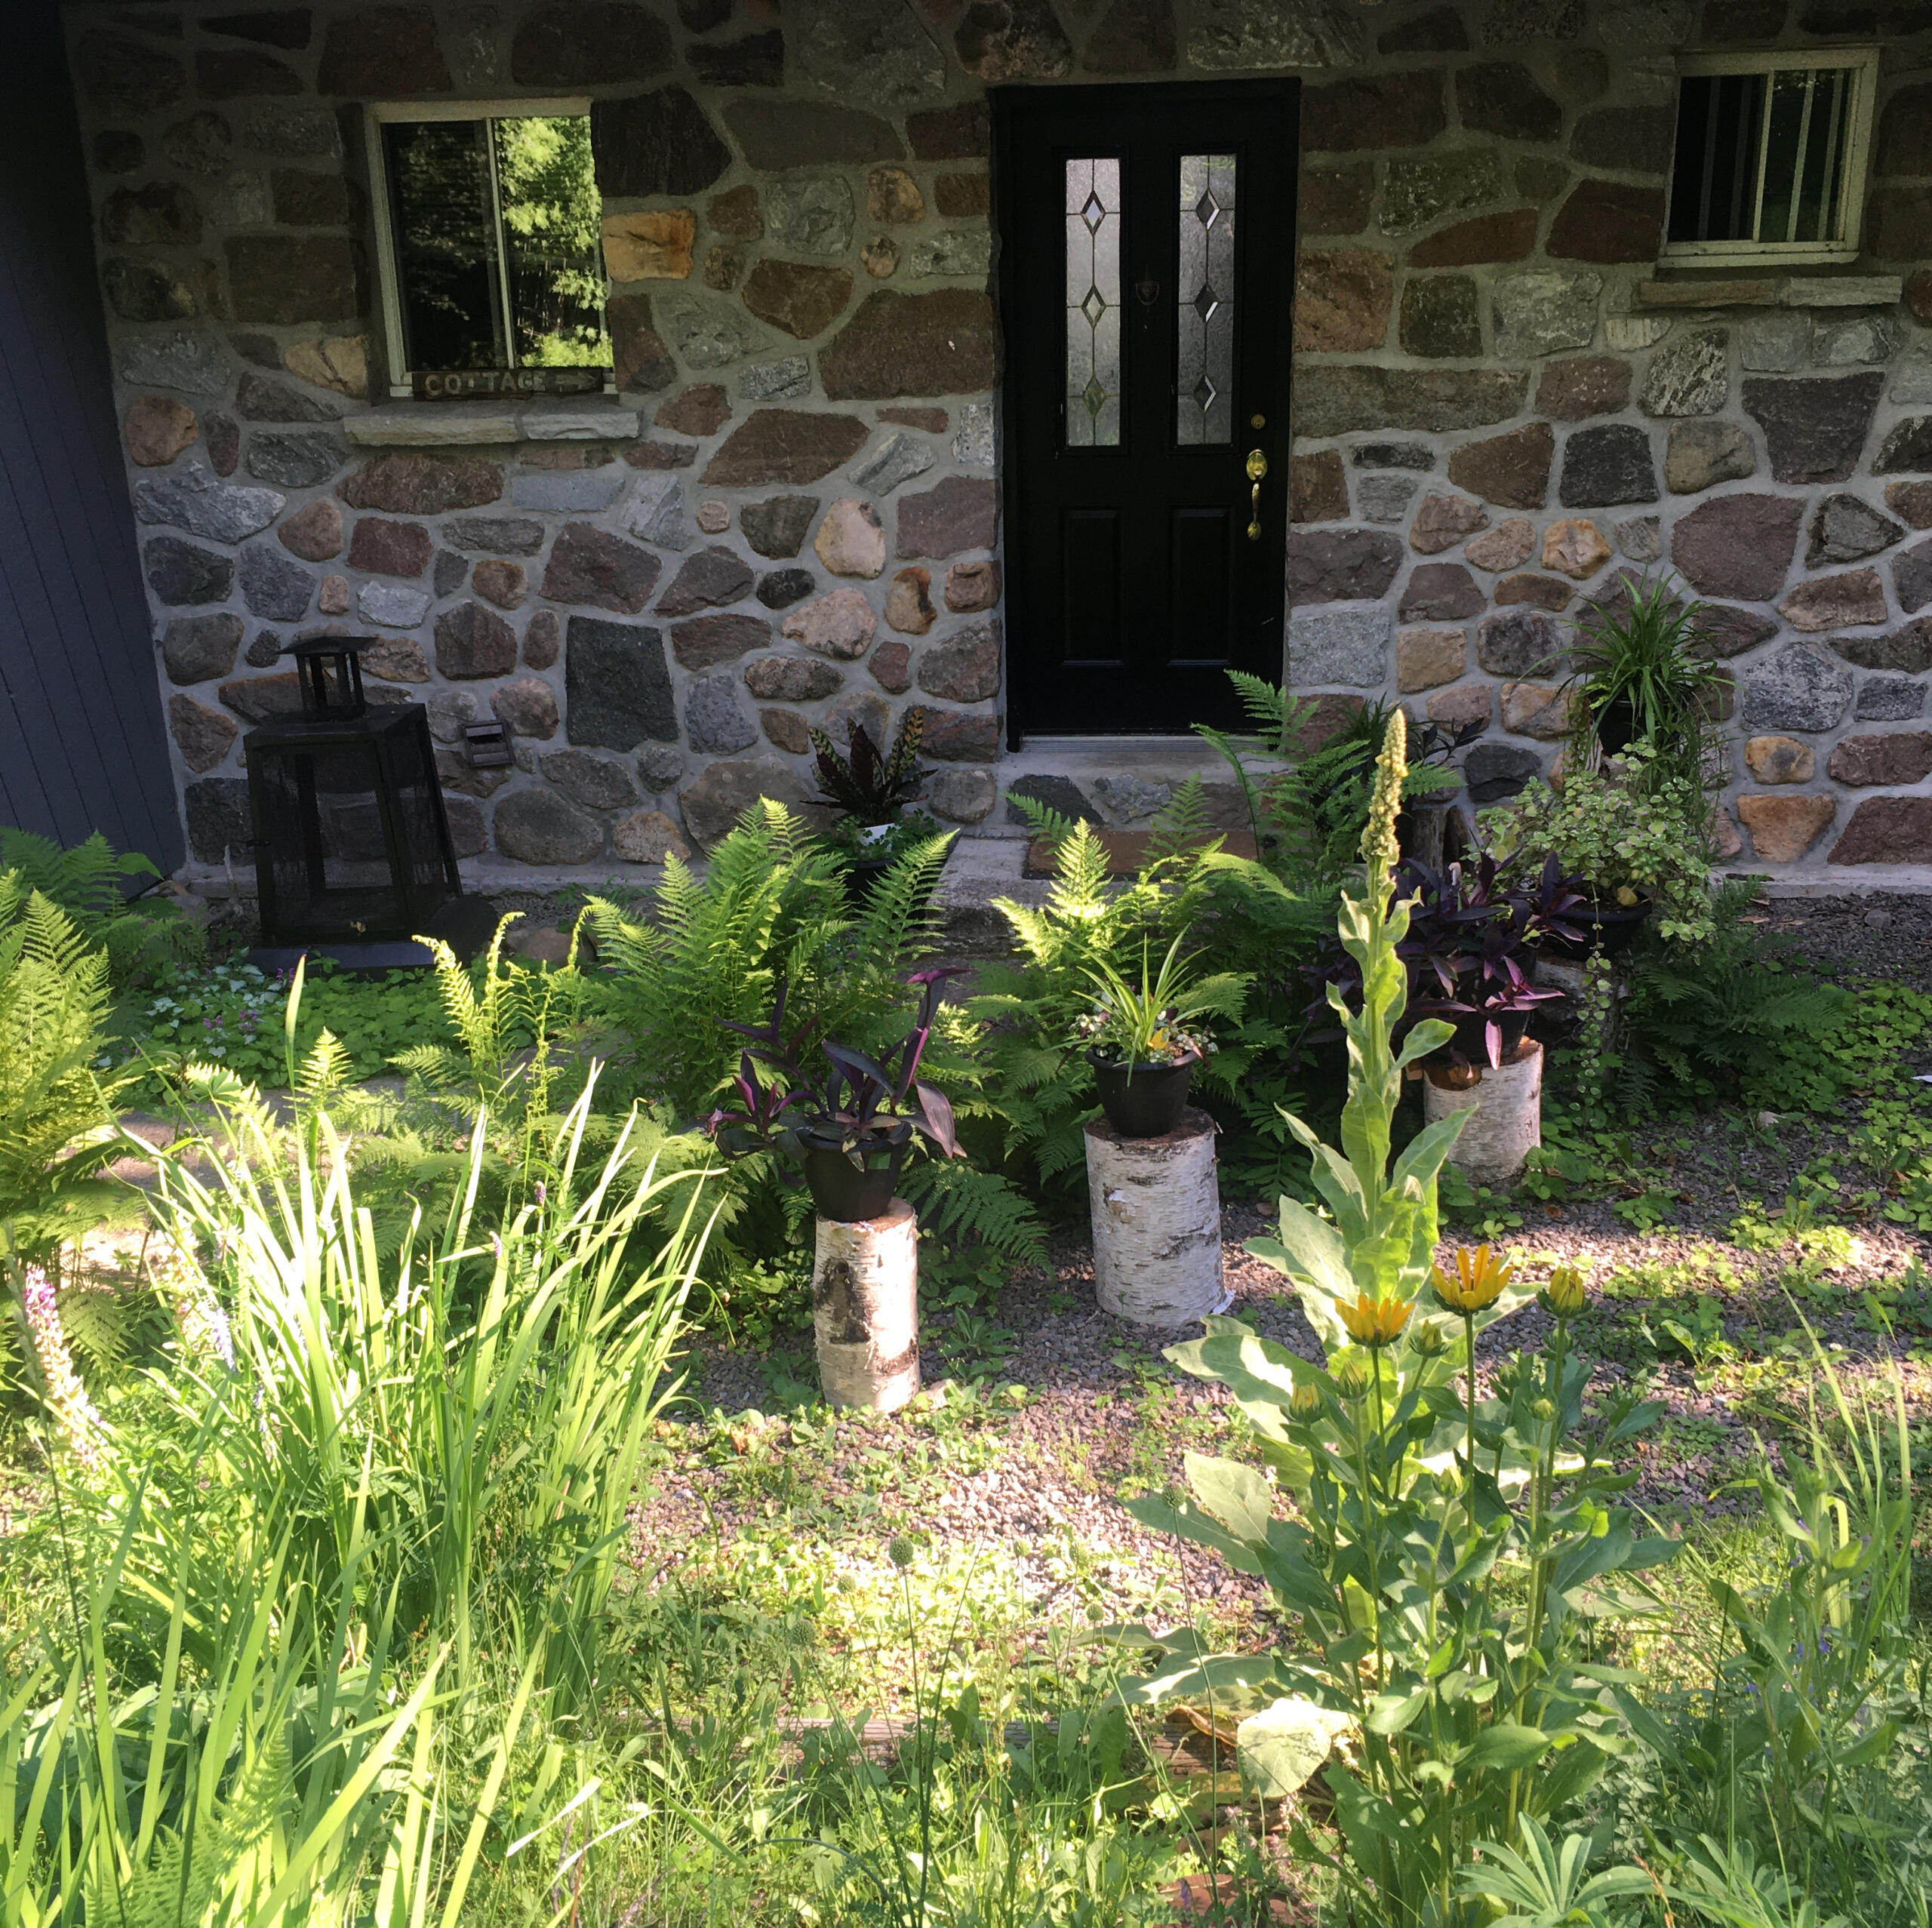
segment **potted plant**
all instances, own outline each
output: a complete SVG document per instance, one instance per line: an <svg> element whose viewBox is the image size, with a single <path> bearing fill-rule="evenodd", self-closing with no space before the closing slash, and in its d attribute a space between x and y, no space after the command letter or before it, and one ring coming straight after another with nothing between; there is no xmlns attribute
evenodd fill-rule
<svg viewBox="0 0 1932 1928"><path fill-rule="evenodd" d="M1655 913L1661 936L1694 943L1709 935L1708 808L1697 780L1642 738L1611 759L1596 747L1580 765L1564 773L1560 792L1539 779L1515 799L1481 813L1482 831L1492 848L1555 860L1563 872L1574 875L1585 900L1564 918L1576 934L1553 933L1552 947L1567 955L1613 955L1626 946L1644 920Z"/></svg>
<svg viewBox="0 0 1932 1928"><path fill-rule="evenodd" d="M915 707L903 718L889 755L882 752L860 721L848 724L847 752L841 753L824 730L814 726L810 733L820 783L820 801L838 812L829 837L844 857L848 899L854 909L862 909L875 883L907 848L938 833L939 826L926 812L907 810L919 795L928 773L915 761L924 726L924 711Z"/></svg>
<svg viewBox="0 0 1932 1928"><path fill-rule="evenodd" d="M1594 613L1582 624L1571 657L1574 671L1566 686L1574 710L1571 761L1582 762L1594 746L1614 757L1640 740L1688 774L1696 773L1709 724L1727 681L1726 673L1709 658L1696 653L1701 606L1669 575L1619 584L1620 592L1595 606Z"/></svg>
<svg viewBox="0 0 1932 1928"><path fill-rule="evenodd" d="M1124 1137L1150 1139L1174 1130L1185 1108L1193 1069L1214 1047L1211 1032L1198 1021L1208 1013L1238 1016L1245 982L1226 974L1195 980L1180 952L1183 936L1177 936L1151 979L1146 939L1137 989L1105 959L1089 967L1086 973L1097 994L1094 1007L1076 1020L1075 1027L1096 1077L1101 1104L1109 1123Z"/></svg>
<svg viewBox="0 0 1932 1928"><path fill-rule="evenodd" d="M802 1030L786 1038L783 1030L786 988L782 982L771 1016L763 1027L731 1022L726 1027L752 1040L734 1081L738 1105L712 1112L703 1128L728 1153L774 1150L798 1167L821 1218L849 1223L880 1218L891 1208L903 1164L915 1131L944 1157L960 1156L950 1101L935 1087L918 1079L917 1072L931 1029L941 984L960 970L936 968L914 973L907 981L921 992L915 1024L894 1050L879 1059L827 1038L818 1047L829 1068L815 1076L800 1065L808 1040ZM760 1075L760 1065L778 1075L769 1083Z"/></svg>

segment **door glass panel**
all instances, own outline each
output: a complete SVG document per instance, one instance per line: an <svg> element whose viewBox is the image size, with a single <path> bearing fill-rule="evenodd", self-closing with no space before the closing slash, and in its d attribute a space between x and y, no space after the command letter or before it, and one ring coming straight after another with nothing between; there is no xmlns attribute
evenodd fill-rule
<svg viewBox="0 0 1932 1928"><path fill-rule="evenodd" d="M1227 444L1232 441L1235 225L1236 156L1230 155L1183 155L1180 163L1178 316L1175 439L1181 444Z"/></svg>
<svg viewBox="0 0 1932 1928"><path fill-rule="evenodd" d="M1065 163L1066 370L1064 411L1066 444L1069 447L1115 447L1120 443L1121 340L1120 304L1121 163L1117 158L1071 158Z"/></svg>

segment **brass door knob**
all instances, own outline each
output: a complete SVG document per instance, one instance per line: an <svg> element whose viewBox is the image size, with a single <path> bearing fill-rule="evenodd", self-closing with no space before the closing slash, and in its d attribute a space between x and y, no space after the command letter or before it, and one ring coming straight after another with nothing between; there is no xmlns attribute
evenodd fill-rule
<svg viewBox="0 0 1932 1928"><path fill-rule="evenodd" d="M1258 447L1250 450L1245 462L1245 472L1251 483L1251 521L1247 531L1248 539L1252 541L1260 541L1262 533L1259 517L1259 503L1261 481L1267 474L1268 465L1265 453Z"/></svg>

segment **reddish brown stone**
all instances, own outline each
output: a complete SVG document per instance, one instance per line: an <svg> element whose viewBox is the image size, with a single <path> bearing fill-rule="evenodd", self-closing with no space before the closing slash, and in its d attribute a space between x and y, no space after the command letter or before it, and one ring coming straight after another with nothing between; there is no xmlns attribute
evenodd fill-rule
<svg viewBox="0 0 1932 1928"><path fill-rule="evenodd" d="M749 167L761 172L900 158L904 150L890 122L860 108L829 102L738 98L726 104L723 115ZM611 191L599 168L599 183L607 193Z"/></svg>
<svg viewBox="0 0 1932 1928"><path fill-rule="evenodd" d="M1616 171L1655 175L1666 173L1672 150L1676 115L1675 105L1645 106L1626 104L1582 115L1572 133L1569 151L1581 163Z"/></svg>
<svg viewBox="0 0 1932 1928"><path fill-rule="evenodd" d="M1932 862L1932 797L1877 797L1861 801L1827 859L1833 866L1872 863L1923 865Z"/></svg>
<svg viewBox="0 0 1932 1928"><path fill-rule="evenodd" d="M204 440L211 466L217 475L225 477L233 475L241 453L239 429L233 419L224 414L210 414L203 426Z"/></svg>
<svg viewBox="0 0 1932 1928"><path fill-rule="evenodd" d="M516 633L501 617L475 601L466 601L437 617L434 632L437 670L443 677L454 680L474 680L502 675L514 669L517 660Z"/></svg>
<svg viewBox="0 0 1932 1928"><path fill-rule="evenodd" d="M1814 579L1798 583L1778 604L1780 611L1795 629L1810 632L1884 623L1887 611L1882 584L1875 569L1866 567Z"/></svg>
<svg viewBox="0 0 1932 1928"><path fill-rule="evenodd" d="M1885 487L1885 499L1888 507L1913 528L1932 528L1932 481L1907 481L1890 483Z"/></svg>
<svg viewBox="0 0 1932 1928"><path fill-rule="evenodd" d="M752 590L754 571L735 552L721 546L711 546L685 560L657 604L655 613L661 616L681 616L740 600Z"/></svg>
<svg viewBox="0 0 1932 1928"><path fill-rule="evenodd" d="M706 219L712 229L718 235L737 240L754 241L761 238L764 232L758 191L755 185L746 184L713 195L706 205Z"/></svg>
<svg viewBox="0 0 1932 1928"><path fill-rule="evenodd" d="M1385 55L1406 53L1467 51L1470 45L1467 29L1459 9L1444 5L1382 32L1377 40L1377 51Z"/></svg>
<svg viewBox="0 0 1932 1928"><path fill-rule="evenodd" d="M1567 608L1574 593L1571 584L1533 573L1522 573L1505 577L1494 586L1494 601L1499 606L1524 602L1555 613Z"/></svg>
<svg viewBox="0 0 1932 1928"><path fill-rule="evenodd" d="M277 170L270 176L275 221L283 226L346 228L353 224L358 213L350 185L343 176L297 170Z"/></svg>
<svg viewBox="0 0 1932 1928"><path fill-rule="evenodd" d="M235 319L278 324L352 320L360 316L362 306L360 254L355 245L346 237L318 235L302 236L273 235L229 236L224 241L229 292Z"/></svg>
<svg viewBox="0 0 1932 1928"><path fill-rule="evenodd" d="M1425 497L1413 518L1409 537L1410 546L1420 554L1440 554L1487 526L1488 517L1479 505L1462 497L1433 494Z"/></svg>
<svg viewBox="0 0 1932 1928"><path fill-rule="evenodd" d="M196 88L202 100L216 101L260 95L293 95L303 91L302 79L288 65L266 54L240 50L204 50L195 54Z"/></svg>
<svg viewBox="0 0 1932 1928"><path fill-rule="evenodd" d="M731 410L726 390L720 384L708 383L689 386L657 410L654 426L680 434L701 438L715 434L730 418Z"/></svg>
<svg viewBox="0 0 1932 1928"><path fill-rule="evenodd" d="M1048 0L972 0L954 34L954 48L967 72L989 83L1018 79L1058 78L1070 71L1073 51Z"/></svg>
<svg viewBox="0 0 1932 1928"><path fill-rule="evenodd" d="M1454 87L1460 116L1464 129L1512 140L1541 142L1555 140L1561 131L1562 115L1559 104L1538 86L1527 67L1515 62L1478 63L1457 70Z"/></svg>
<svg viewBox="0 0 1932 1928"><path fill-rule="evenodd" d="M606 304L606 322L612 340L616 383L620 390L632 392L660 392L677 379L678 370L667 343L653 324L650 298L644 294L612 297Z"/></svg>
<svg viewBox="0 0 1932 1928"><path fill-rule="evenodd" d="M1303 166L1298 183L1297 228L1303 236L1356 235L1367 226L1374 192L1373 163L1364 161L1334 167Z"/></svg>
<svg viewBox="0 0 1932 1928"><path fill-rule="evenodd" d="M992 481L955 476L944 481L932 490L901 498L899 507L897 555L902 558L945 558L966 550L992 549L997 537L998 490Z"/></svg>
<svg viewBox="0 0 1932 1928"><path fill-rule="evenodd" d="M943 408L901 405L881 407L876 411L881 422L918 429L931 434L943 434L950 423L948 411Z"/></svg>
<svg viewBox="0 0 1932 1928"><path fill-rule="evenodd" d="M651 8L621 0L549 0L532 10L519 24L511 47L512 78L520 86L565 89L609 86L612 83L648 78L668 71L672 63L669 32Z"/></svg>
<svg viewBox="0 0 1932 1928"><path fill-rule="evenodd" d="M1404 558L1399 538L1385 531L1352 528L1291 531L1286 546L1285 580L1291 607L1342 600L1369 600L1380 597L1393 582Z"/></svg>
<svg viewBox="0 0 1932 1928"><path fill-rule="evenodd" d="M851 300L852 276L846 270L768 259L759 261L744 287L742 297L746 307L760 318L799 340L811 340L828 328Z"/></svg>
<svg viewBox="0 0 1932 1928"><path fill-rule="evenodd" d="M528 667L540 669L552 667L557 660L561 650L561 624L555 613L543 610L531 616L524 640L523 660Z"/></svg>
<svg viewBox="0 0 1932 1928"><path fill-rule="evenodd" d="M1881 177L1932 177L1932 81L1897 87L1887 102L1880 122L1873 173Z"/></svg>
<svg viewBox="0 0 1932 1928"><path fill-rule="evenodd" d="M405 577L420 576L428 566L434 546L428 530L418 524L366 516L358 518L353 529L347 560L349 567L371 573Z"/></svg>
<svg viewBox="0 0 1932 1928"><path fill-rule="evenodd" d="M1494 504L1522 509L1541 509L1546 499L1554 447L1553 432L1547 423L1535 422L1502 435L1457 448L1449 457L1448 472L1451 481Z"/></svg>
<svg viewBox="0 0 1932 1928"><path fill-rule="evenodd" d="M694 444L664 442L648 439L626 445L620 453L626 465L641 469L664 471L690 467L697 451Z"/></svg>
<svg viewBox="0 0 1932 1928"><path fill-rule="evenodd" d="M1177 57L1173 0L1115 0L1088 42L1082 58L1082 68L1088 72L1106 75L1164 73L1172 70Z"/></svg>
<svg viewBox="0 0 1932 1928"><path fill-rule="evenodd" d="M914 566L897 571L888 593L884 612L888 626L905 635L924 635L931 629L937 615L931 598L931 573L924 568Z"/></svg>
<svg viewBox="0 0 1932 1928"><path fill-rule="evenodd" d="M1915 319L1928 327L1932 327L1932 268L1920 268L1906 277L1903 291L1906 305Z"/></svg>
<svg viewBox="0 0 1932 1928"><path fill-rule="evenodd" d="M962 173L953 172L939 174L934 182L935 204L940 214L944 217L968 219L986 217L989 208L989 177L984 172Z"/></svg>
<svg viewBox="0 0 1932 1928"><path fill-rule="evenodd" d="M1552 257L1605 263L1654 261L1662 237L1666 200L1663 190L1587 179L1574 188L1553 223L1546 251Z"/></svg>
<svg viewBox="0 0 1932 1928"><path fill-rule="evenodd" d="M565 524L553 546L541 586L541 594L549 601L570 604L592 606L634 614L646 606L662 567L658 558L650 552L584 521Z"/></svg>
<svg viewBox="0 0 1932 1928"><path fill-rule="evenodd" d="M961 613L986 611L995 607L1000 600L1001 585L1000 563L989 559L956 563L949 567L945 580L943 595L947 609Z"/></svg>
<svg viewBox="0 0 1932 1928"><path fill-rule="evenodd" d="M1620 412L1628 403L1632 380L1632 367L1628 361L1609 355L1586 355L1546 363L1540 379L1534 405L1538 414L1560 420L1572 420Z"/></svg>
<svg viewBox="0 0 1932 1928"><path fill-rule="evenodd" d="M188 767L199 775L223 761L240 730L231 718L198 703L185 693L171 694L168 705L171 731Z"/></svg>
<svg viewBox="0 0 1932 1928"><path fill-rule="evenodd" d="M906 118L907 140L915 158L930 161L986 158L990 152L989 115L986 101L979 98L947 107L911 113Z"/></svg>
<svg viewBox="0 0 1932 1928"><path fill-rule="evenodd" d="M1290 521L1298 524L1346 520L1350 512L1344 465L1340 450L1330 449L1291 457L1289 482Z"/></svg>
<svg viewBox="0 0 1932 1928"><path fill-rule="evenodd" d="M831 344L817 358L826 395L832 400L878 399L981 392L992 387L995 370L995 334L991 303L983 294L968 289L945 289L916 295L879 289L868 296Z"/></svg>
<svg viewBox="0 0 1932 1928"><path fill-rule="evenodd" d="M1458 223L1423 239L1411 248L1410 263L1418 267L1442 267L1510 261L1525 258L1534 251L1538 215L1534 208L1524 208L1478 217Z"/></svg>
<svg viewBox="0 0 1932 1928"><path fill-rule="evenodd" d="M118 189L106 197L100 219L102 238L112 245L140 246L195 246L201 240L202 216L195 196L188 188L174 183L155 183L139 189Z"/></svg>
<svg viewBox="0 0 1932 1928"><path fill-rule="evenodd" d="M1426 145L1444 131L1447 125L1443 72L1432 69L1343 80L1303 88L1300 143L1304 152L1354 152Z"/></svg>
<svg viewBox="0 0 1932 1928"><path fill-rule="evenodd" d="M441 457L411 452L377 456L339 484L337 494L352 508L423 516L481 506L499 500L503 491L503 471L499 463L478 457Z"/></svg>
<svg viewBox="0 0 1932 1928"><path fill-rule="evenodd" d="M1398 605L1398 620L1405 623L1459 621L1478 613L1485 605L1485 598L1469 570L1460 564L1421 564L1413 570Z"/></svg>
<svg viewBox="0 0 1932 1928"><path fill-rule="evenodd" d="M804 718L794 711L776 708L762 708L759 712L761 725L768 740L779 749L795 755L805 755L811 750L810 727Z"/></svg>
<svg viewBox="0 0 1932 1928"><path fill-rule="evenodd" d="M671 633L673 652L678 663L687 669L700 671L737 660L750 651L769 647L772 636L769 624L755 617L719 612L676 624Z"/></svg>
<svg viewBox="0 0 1932 1928"><path fill-rule="evenodd" d="M327 26L316 85L321 94L355 98L388 97L448 91L453 85L442 54L434 16L427 5L394 4L363 7L331 20Z"/></svg>
<svg viewBox="0 0 1932 1928"><path fill-rule="evenodd" d="M983 701L996 694L1001 684L1001 626L996 619L971 624L926 648L920 657L915 681L922 693L950 701L969 703Z"/></svg>
<svg viewBox="0 0 1932 1928"><path fill-rule="evenodd" d="M712 456L701 478L706 484L727 487L754 487L771 484L795 485L817 480L854 456L869 436L869 426L857 417L761 407L753 411Z"/></svg>
<svg viewBox="0 0 1932 1928"><path fill-rule="evenodd" d="M1779 594L1793 556L1805 506L1802 499L1750 494L1723 497L1704 503L1678 521L1671 535L1672 558L1680 573L1702 594L1767 601Z"/></svg>
<svg viewBox="0 0 1932 1928"><path fill-rule="evenodd" d="M1739 655L1767 640L1778 632L1777 621L1754 611L1717 603L1701 602L1692 627L1697 639L1693 653L1709 657L1727 658Z"/></svg>
<svg viewBox="0 0 1932 1928"><path fill-rule="evenodd" d="M1827 765L1827 775L1832 781L1851 787L1906 787L1921 783L1932 771L1932 732L1918 730L1857 735L1843 739L1832 751Z"/></svg>
<svg viewBox="0 0 1932 1928"><path fill-rule="evenodd" d="M555 694L546 682L534 678L524 678L498 686L490 696L492 710L512 736L542 740L554 736L560 716Z"/></svg>
<svg viewBox="0 0 1932 1928"><path fill-rule="evenodd" d="M195 412L180 402L152 395L138 398L128 411L123 435L131 460L143 466L165 466L197 439L199 428Z"/></svg>
<svg viewBox="0 0 1932 1928"><path fill-rule="evenodd" d="M527 573L522 564L491 558L477 564L471 579L477 593L500 608L512 610L520 607L527 593Z"/></svg>
<svg viewBox="0 0 1932 1928"><path fill-rule="evenodd" d="M290 670L272 675L242 678L220 684L217 692L220 701L252 724L260 724L275 718L298 714L303 707L298 673Z"/></svg>
<svg viewBox="0 0 1932 1928"><path fill-rule="evenodd" d="M831 663L811 659L773 656L761 658L745 666L744 680L752 696L761 700L793 703L819 700L836 692L843 686L843 674ZM700 622L717 623L743 619L705 618Z"/></svg>
<svg viewBox="0 0 1932 1928"><path fill-rule="evenodd" d="M277 530L278 539L294 554L309 561L320 562L329 560L341 553L344 534L343 518L335 503L325 497L313 500L288 517Z"/></svg>
<svg viewBox="0 0 1932 1928"><path fill-rule="evenodd" d="M922 754L934 760L951 762L993 763L998 760L1000 742L1000 721L994 715L937 709L923 706L924 730L921 746Z"/></svg>
<svg viewBox="0 0 1932 1928"><path fill-rule="evenodd" d="M892 693L902 693L911 686L910 646L901 641L891 638L875 647L867 662L869 672L882 688Z"/></svg>
<svg viewBox="0 0 1932 1928"><path fill-rule="evenodd" d="M1294 316L1294 346L1295 352L1358 352L1380 347L1386 339L1392 291L1391 257L1373 250L1344 249L1305 252L1298 263Z"/></svg>

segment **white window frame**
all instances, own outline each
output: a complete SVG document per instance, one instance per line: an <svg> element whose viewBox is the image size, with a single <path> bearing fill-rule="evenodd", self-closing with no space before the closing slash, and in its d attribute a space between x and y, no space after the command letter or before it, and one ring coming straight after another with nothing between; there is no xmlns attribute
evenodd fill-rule
<svg viewBox="0 0 1932 1928"><path fill-rule="evenodd" d="M1839 194L1840 241L1772 242L1751 240L1672 242L1666 238L1659 256L1663 262L1709 266L1844 263L1857 260L1866 186L1866 172L1879 67L1878 48L1863 45L1751 53L1684 55L1678 60L1678 78L1727 76L1833 67L1853 69L1844 174ZM1675 139L1673 133L1672 159L1674 190Z"/></svg>
<svg viewBox="0 0 1932 1928"><path fill-rule="evenodd" d="M413 394L412 371L407 362L391 200L382 129L389 123L546 117L586 117L592 110L589 96L485 100L377 102L365 103L363 110L366 155L374 226L381 313L386 346L390 395L407 398ZM505 315L506 339L509 339L509 316Z"/></svg>

